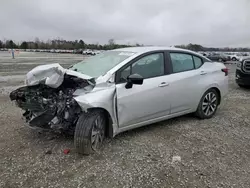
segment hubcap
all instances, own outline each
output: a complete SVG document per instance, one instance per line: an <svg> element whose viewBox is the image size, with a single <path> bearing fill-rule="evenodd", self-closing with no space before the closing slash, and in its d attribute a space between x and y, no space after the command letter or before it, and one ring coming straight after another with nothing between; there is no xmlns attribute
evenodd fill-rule
<svg viewBox="0 0 250 188"><path fill-rule="evenodd" d="M98 116L94 122L94 124L92 128L91 135L91 145L93 150L95 150L99 149L104 138L104 121L102 117L100 116Z"/></svg>
<svg viewBox="0 0 250 188"><path fill-rule="evenodd" d="M215 112L217 105L217 99L216 95L212 92L209 92L209 94L208 92L204 98L202 105L202 109L205 115L208 116L209 116Z"/></svg>

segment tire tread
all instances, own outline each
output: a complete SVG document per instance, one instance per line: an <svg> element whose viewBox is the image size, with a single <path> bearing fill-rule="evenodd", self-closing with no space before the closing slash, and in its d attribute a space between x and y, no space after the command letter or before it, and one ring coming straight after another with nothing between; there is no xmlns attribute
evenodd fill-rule
<svg viewBox="0 0 250 188"><path fill-rule="evenodd" d="M91 145L91 141L90 136L91 138L91 132L93 124L93 122L97 117L99 115L103 115L102 111L100 110L95 110L91 111L84 113L80 116L76 125L74 137L74 144L77 152L81 154L87 154L85 155L91 154L95 152L92 148Z"/></svg>

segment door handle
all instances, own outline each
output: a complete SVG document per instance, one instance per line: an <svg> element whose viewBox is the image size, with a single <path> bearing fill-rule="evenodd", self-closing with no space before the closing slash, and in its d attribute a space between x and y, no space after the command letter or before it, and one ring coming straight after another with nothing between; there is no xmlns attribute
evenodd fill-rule
<svg viewBox="0 0 250 188"><path fill-rule="evenodd" d="M200 75L206 75L208 73L204 71L202 71L201 70Z"/></svg>
<svg viewBox="0 0 250 188"><path fill-rule="evenodd" d="M164 87L169 85L169 83L163 82L157 87Z"/></svg>

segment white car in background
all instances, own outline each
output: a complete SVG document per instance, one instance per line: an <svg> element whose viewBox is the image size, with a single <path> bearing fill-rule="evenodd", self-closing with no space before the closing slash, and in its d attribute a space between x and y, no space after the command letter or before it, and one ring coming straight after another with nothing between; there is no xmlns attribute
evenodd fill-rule
<svg viewBox="0 0 250 188"><path fill-rule="evenodd" d="M26 86L17 89L11 92L10 99L16 101L17 105L25 111L23 115L31 127L35 128L66 132L74 135L75 146L77 151L84 154L92 153L98 150L102 144L105 136L113 137L118 134L125 131L175 117L190 113L194 113L198 118L205 119L213 117L222 101L228 90L228 70L223 63L213 62L200 54L190 51L177 48L161 47L135 47L107 51L92 57L86 58L82 61L72 66L68 69L65 69L58 64L43 65L35 68L28 73L26 77Z"/></svg>
<svg viewBox="0 0 250 188"><path fill-rule="evenodd" d="M239 61L241 57L237 54L232 54L234 55L227 55L231 57L229 58L233 61Z"/></svg>
<svg viewBox="0 0 250 188"><path fill-rule="evenodd" d="M88 50L83 50L82 54L85 55L96 55L97 53L95 51L87 49Z"/></svg>

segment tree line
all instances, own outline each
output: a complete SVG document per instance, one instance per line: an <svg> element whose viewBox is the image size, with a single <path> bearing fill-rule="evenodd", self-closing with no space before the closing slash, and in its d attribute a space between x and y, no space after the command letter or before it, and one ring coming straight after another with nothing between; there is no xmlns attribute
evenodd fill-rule
<svg viewBox="0 0 250 188"><path fill-rule="evenodd" d="M0 40L0 48L17 49L54 49L75 50L79 49L83 50L85 49L102 50L109 50L119 48L129 47L136 46L144 46L141 44L136 44L132 45L128 44L117 44L114 39L110 39L107 44L102 45L97 43L95 44L89 44L85 43L82 39L78 40L72 40L74 41L69 40L59 39L61 38L44 41L37 38L36 37L34 41L24 41L20 43L16 44L13 40L3 40L5 41ZM227 47L223 48L203 47L202 45L189 43L191 44L185 45L176 45L175 47L192 50L195 51L224 51L238 52L236 51L245 52L249 52L250 48L231 48Z"/></svg>
<svg viewBox="0 0 250 188"><path fill-rule="evenodd" d="M129 47L136 46L143 46L139 44L132 45L128 44L116 44L114 39L110 39L107 44L102 45L97 43L95 44L89 44L85 43L82 39L78 40L76 40L70 41L72 40L56 39L44 41L38 39L40 38L35 38L35 40L33 41L24 41L19 44L16 44L13 40L9 40L1 41L0 39L0 48L4 48L13 49L11 48L18 49L25 49L23 50L30 49L58 49L71 50L82 49L109 50L119 48Z"/></svg>

